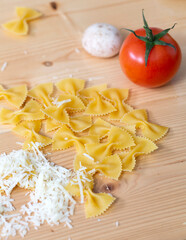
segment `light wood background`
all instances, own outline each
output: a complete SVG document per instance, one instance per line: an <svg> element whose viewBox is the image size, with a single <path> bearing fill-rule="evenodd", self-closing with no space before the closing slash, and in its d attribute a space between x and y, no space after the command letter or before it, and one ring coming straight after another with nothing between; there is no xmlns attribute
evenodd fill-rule
<svg viewBox="0 0 186 240"><path fill-rule="evenodd" d="M100 222L95 219L85 219L82 205L77 205L73 221L74 228L70 230L61 225L56 227L44 225L37 231L33 229L28 234L25 239L32 240L65 240L69 238L76 240L186 240L186 234L186 210L186 149L185 145L186 139L185 135L186 101L186 70L185 66L186 56L186 0L159 0L155 1L139 0L57 0L57 10L52 9L49 0L0 0L0 24L14 18L15 6L26 6L34 8L42 12L44 16L40 19L31 23L30 35L23 37L16 37L0 29L0 67L6 61L8 65L4 72L0 72L0 83L7 87L25 83L31 88L36 84L51 81L55 82L59 79L67 77L71 74L75 77L86 79L94 77L94 81L87 81L87 87L100 83L108 83L109 87L131 88L129 103L136 108L144 108L148 110L150 119L153 122L168 126L170 130L167 136L158 142L159 150L148 156L140 159L134 172L123 174L119 182L112 181L105 179L96 181L95 187L97 191L105 191L108 183L112 194L118 198L111 208L101 218ZM81 47L81 39L84 29L95 22L104 22L112 24L119 28L125 27L136 29L142 26L141 8L144 8L146 17L150 26L156 26L162 28L167 28L177 21L178 25L169 33L177 40L181 47L183 56L181 68L175 78L166 86L155 89L147 89L139 87L128 81L120 69L118 57L107 59L100 59L89 56ZM12 133L8 127L0 126L0 152L9 152L20 147L15 142L23 140ZM62 152L53 152L50 158L56 163L66 167L72 167L74 152L68 151ZM26 191L16 188L13 195L17 209L29 199L25 195ZM45 66L45 62L51 62L51 66ZM115 221L119 221L119 228L115 226ZM80 49L80 53L75 52L76 48ZM129 33L123 32L124 37ZM15 239L21 239L18 235Z"/></svg>

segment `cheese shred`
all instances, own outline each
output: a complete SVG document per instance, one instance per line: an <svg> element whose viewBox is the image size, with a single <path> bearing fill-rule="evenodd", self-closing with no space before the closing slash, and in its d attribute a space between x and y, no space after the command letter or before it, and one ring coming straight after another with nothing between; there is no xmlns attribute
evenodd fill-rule
<svg viewBox="0 0 186 240"><path fill-rule="evenodd" d="M13 151L7 155L5 153L0 155L0 199L0 228L1 226L0 238L3 237L15 236L18 232L23 238L29 230L29 224L32 224L36 229L45 222L52 226L61 223L70 228L72 227L70 216L73 215L76 202L64 188L68 184L74 173L72 171L48 161L43 153L39 149L39 143L32 143L32 152L23 150ZM34 190L30 192L29 191L30 201L21 207L18 214L11 214L15 209L12 204L13 200L9 196L16 185L22 188Z"/></svg>

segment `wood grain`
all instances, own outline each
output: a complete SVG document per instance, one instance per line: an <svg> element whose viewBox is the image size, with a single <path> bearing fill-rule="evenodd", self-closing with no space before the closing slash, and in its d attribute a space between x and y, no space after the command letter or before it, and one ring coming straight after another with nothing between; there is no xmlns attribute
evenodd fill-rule
<svg viewBox="0 0 186 240"><path fill-rule="evenodd" d="M166 137L158 142L159 150L148 156L139 158L134 173L124 173L119 182L109 180L97 176L95 182L95 191L109 191L118 198L114 205L100 218L100 223L96 219L85 219L82 205L77 205L73 220L74 228L70 230L63 227L63 225L51 227L47 225L42 226L37 232L33 228L24 239L35 240L45 239L50 240L66 240L70 237L74 240L170 240L186 240L186 226L182 224L186 221L186 175L185 132L186 104L186 70L185 66L186 56L186 2L182 0L159 0L155 1L139 0L91 0L87 1L83 0L56 0L56 10L51 5L49 0L34 0L30 1L18 0L1 0L0 5L0 24L14 18L15 6L29 6L41 11L44 15L41 19L31 23L30 35L23 37L16 37L0 29L0 67L6 61L8 65L4 72L0 72L0 83L7 87L25 83L30 87L42 82L50 81L54 82L71 74L75 77L84 79L95 78L91 81L87 81L87 87L100 83L108 83L109 87L130 88L130 94L129 103L136 108L144 108L148 110L150 121L170 127L170 131ZM134 29L142 26L141 10L143 7L150 26L157 26L163 28L171 27L174 22L178 23L171 34L181 46L183 56L181 68L175 78L164 87L155 89L147 89L139 87L128 81L120 69L118 57L107 59L98 59L90 56L84 52L81 46L81 39L84 29L90 24L97 22L106 22L114 25L119 28L126 27ZM8 127L0 126L0 152L9 152L20 147L15 143L22 139L11 133ZM70 169L73 165L74 151L68 151L62 152L58 151L51 154L50 160ZM17 188L13 192L17 209L29 199L24 195L27 191ZM51 66L46 66L45 62L52 62ZM115 221L119 221L119 227L115 226ZM80 53L75 52L75 48L79 49ZM51 151L49 146L46 151ZM21 239L18 235L15 239ZM124 37L128 34L123 32Z"/></svg>

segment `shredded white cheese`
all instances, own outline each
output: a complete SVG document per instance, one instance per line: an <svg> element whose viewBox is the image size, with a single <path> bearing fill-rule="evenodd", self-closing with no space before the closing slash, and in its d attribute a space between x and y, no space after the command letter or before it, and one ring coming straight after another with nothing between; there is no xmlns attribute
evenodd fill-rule
<svg viewBox="0 0 186 240"><path fill-rule="evenodd" d="M92 77L88 78L88 81L99 80L105 78L103 77Z"/></svg>
<svg viewBox="0 0 186 240"><path fill-rule="evenodd" d="M75 48L75 51L76 53L80 53L80 50L77 48Z"/></svg>
<svg viewBox="0 0 186 240"><path fill-rule="evenodd" d="M119 222L117 220L115 223L116 228L117 227L119 226Z"/></svg>
<svg viewBox="0 0 186 240"><path fill-rule="evenodd" d="M6 196L0 194L0 225L2 229L0 234L0 238L3 237L15 236L18 232L23 238L29 229L29 223L33 224L34 228L36 229L45 222L46 222L52 226L62 223L72 229L71 220L68 218L74 213L75 201L65 189L65 185L69 182L73 175L72 171L57 165L47 160L42 152L38 148L40 144L37 143L33 144L33 152L23 150L13 151L7 155L5 153L0 155L0 189L3 190ZM19 214L8 215L8 212L15 210L12 204L13 199L10 198L10 194L16 185L26 189L34 189L33 191L28 193L30 197L30 201L21 207Z"/></svg>
<svg viewBox="0 0 186 240"><path fill-rule="evenodd" d="M1 68L1 72L3 72L7 66L9 64L6 62L4 62Z"/></svg>
<svg viewBox="0 0 186 240"><path fill-rule="evenodd" d="M83 155L92 160L93 162L94 160L94 158L89 155L90 154L84 153L83 154Z"/></svg>
<svg viewBox="0 0 186 240"><path fill-rule="evenodd" d="M66 99L62 101L58 101L58 99L54 99L54 101L52 103L58 107L60 107L64 104L72 101L71 99Z"/></svg>

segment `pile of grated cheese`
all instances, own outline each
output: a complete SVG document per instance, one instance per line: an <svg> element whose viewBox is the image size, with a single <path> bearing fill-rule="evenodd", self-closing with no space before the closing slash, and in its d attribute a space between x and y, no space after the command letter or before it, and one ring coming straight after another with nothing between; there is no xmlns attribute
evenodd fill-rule
<svg viewBox="0 0 186 240"><path fill-rule="evenodd" d="M70 228L72 228L70 217L74 213L75 201L71 196L64 188L75 174L72 171L48 161L43 153L38 148L39 144L37 143L33 144L33 152L23 150L13 151L7 155L5 153L0 155L0 225L1 229L0 238L3 237L15 236L18 232L23 238L29 229L29 223L33 224L36 230L42 223L46 222L50 225L58 225L59 223L63 223ZM22 206L18 214L11 214L15 209L12 204L14 200L10 198L10 195L15 186L31 190L30 195L30 201L26 204Z"/></svg>

